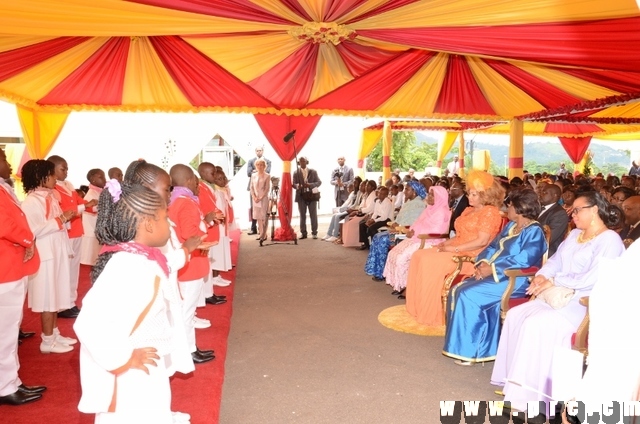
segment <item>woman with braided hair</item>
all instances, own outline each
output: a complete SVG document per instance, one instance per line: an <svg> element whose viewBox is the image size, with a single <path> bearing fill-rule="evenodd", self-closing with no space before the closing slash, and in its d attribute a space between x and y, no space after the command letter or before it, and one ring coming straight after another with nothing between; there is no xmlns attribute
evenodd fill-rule
<svg viewBox="0 0 640 424"><path fill-rule="evenodd" d="M180 311L175 310L168 287L169 269L166 258L158 248L166 244L170 236L166 202L157 193L139 184L119 183L115 179L105 187L100 196L95 235L103 246L91 274L93 285L83 300L83 307L73 327L81 342L80 363L82 395L78 408L84 413L96 413L96 422L105 423L139 422L172 423L170 377L169 365L175 360L177 329L173 323L178 322Z"/></svg>
<svg viewBox="0 0 640 424"><path fill-rule="evenodd" d="M63 353L72 351L77 340L62 336L57 328L57 312L71 308L70 257L73 253L67 233L68 222L76 215L72 209L63 213L53 193L56 183L53 163L45 160L30 160L24 164L22 171L23 187L27 196L21 206L30 228L34 235L41 263L37 272L29 277L28 290L28 305L33 312L40 313L42 330L40 350L43 353Z"/></svg>

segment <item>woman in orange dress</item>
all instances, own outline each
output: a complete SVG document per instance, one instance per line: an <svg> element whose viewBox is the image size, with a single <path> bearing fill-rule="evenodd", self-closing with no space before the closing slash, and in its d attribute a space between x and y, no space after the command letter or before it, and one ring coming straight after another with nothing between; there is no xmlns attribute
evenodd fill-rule
<svg viewBox="0 0 640 424"><path fill-rule="evenodd" d="M453 256L464 255L475 256L491 242L501 229L502 219L499 209L504 199L505 192L501 185L488 173L480 171L472 171L467 179L469 206L455 222L456 236L432 248L417 250L411 258L409 269L406 293L406 309L420 324L432 326L444 326L444 315L441 298L445 277L455 269L455 264L452 260ZM468 274L473 273L473 264L465 263L461 272Z"/></svg>

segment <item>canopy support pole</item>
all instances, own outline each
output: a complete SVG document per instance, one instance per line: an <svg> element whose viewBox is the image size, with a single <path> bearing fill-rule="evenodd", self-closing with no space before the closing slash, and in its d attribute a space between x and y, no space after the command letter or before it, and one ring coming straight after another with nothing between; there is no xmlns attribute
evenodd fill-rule
<svg viewBox="0 0 640 424"><path fill-rule="evenodd" d="M523 155L524 151L523 136L523 124L522 120L512 119L509 124L510 130L509 159L509 165L508 176L509 180L516 177L523 178Z"/></svg>

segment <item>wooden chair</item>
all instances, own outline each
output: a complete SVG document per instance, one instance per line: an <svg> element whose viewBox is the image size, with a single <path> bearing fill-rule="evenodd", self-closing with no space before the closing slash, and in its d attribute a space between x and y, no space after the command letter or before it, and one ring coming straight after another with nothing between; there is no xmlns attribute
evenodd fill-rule
<svg viewBox="0 0 640 424"><path fill-rule="evenodd" d="M583 319L576 332L572 336L571 341L572 345L572 349L577 351L583 354L586 358L588 355L588 332L590 320L589 315L589 297L585 296L580 298L580 304L586 307L587 311Z"/></svg>
<svg viewBox="0 0 640 424"><path fill-rule="evenodd" d="M530 298L510 299L515 287L516 277L529 277L534 275L539 269L537 266L524 269L513 269L505 270L505 275L509 277L509 281L501 300L501 323L503 321L509 308L525 302ZM455 256L451 258L456 263L456 267L453 272L446 277L443 286L441 298L445 318L446 316L446 306L449 293L452 287L472 276L462 274L462 269L465 262L475 264L475 257L467 256ZM544 235L548 246L551 236L551 231L548 225L543 226ZM547 258L548 250L543 256L543 265ZM503 228L509 221L503 222Z"/></svg>

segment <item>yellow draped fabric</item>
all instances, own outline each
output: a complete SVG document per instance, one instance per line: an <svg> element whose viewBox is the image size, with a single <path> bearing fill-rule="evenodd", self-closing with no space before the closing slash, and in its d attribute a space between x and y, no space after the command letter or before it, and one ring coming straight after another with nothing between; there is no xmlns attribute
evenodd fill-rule
<svg viewBox="0 0 640 424"><path fill-rule="evenodd" d="M591 151L587 150L584 155L582 159L574 166L574 170L582 174L583 174L587 163L593 156Z"/></svg>
<svg viewBox="0 0 640 424"><path fill-rule="evenodd" d="M448 153L451 149L455 141L458 137L459 132L446 132L443 140L439 141L437 149L438 149L437 154L437 167L441 167L444 159Z"/></svg>
<svg viewBox="0 0 640 424"><path fill-rule="evenodd" d="M516 177L523 178L523 162L524 146L523 139L524 135L523 130L523 121L514 119L510 123L510 130L509 159L509 169L508 176L509 180Z"/></svg>
<svg viewBox="0 0 640 424"><path fill-rule="evenodd" d="M58 137L65 123L69 113L65 112L56 113L52 112L42 112L33 110L18 106L18 115L24 138L30 157L36 159L44 159L50 151Z"/></svg>
<svg viewBox="0 0 640 424"><path fill-rule="evenodd" d="M356 30L382 28L388 26L388 22L394 22L394 28L411 28L449 26L528 24L548 22L560 22L622 17L637 15L638 9L634 0L615 0L604 2L600 0L581 0L565 2L550 0L533 2L529 0L467 0L462 8L459 2L447 0L423 0L414 2L383 14L376 15L350 25ZM346 17L354 17L360 15L360 9L367 9L368 1Z"/></svg>
<svg viewBox="0 0 640 424"><path fill-rule="evenodd" d="M19 200L23 200L26 196L23 189L23 185L20 177L17 175L20 170L20 166L25 152L26 144L18 143L11 143L6 145L4 149L7 159L7 161L11 166L13 172L11 177L14 181L14 191Z"/></svg>
<svg viewBox="0 0 640 424"><path fill-rule="evenodd" d="M640 141L640 132L635 132L637 133L622 134L618 134L603 136L599 136L595 137L595 138L603 140L614 141Z"/></svg>
<svg viewBox="0 0 640 424"><path fill-rule="evenodd" d="M357 173L360 177L364 178L364 159L370 154L373 149L377 144L382 136L382 130L377 130L365 129L362 133L361 141L360 146L358 157L358 168Z"/></svg>
<svg viewBox="0 0 640 424"><path fill-rule="evenodd" d="M291 173L291 161L283 161L283 173Z"/></svg>
<svg viewBox="0 0 640 424"><path fill-rule="evenodd" d="M393 130L389 122L385 120L383 130L383 142L382 153L383 169L382 179L383 185L391 176L391 160L390 158L393 141Z"/></svg>
<svg viewBox="0 0 640 424"><path fill-rule="evenodd" d="M464 133L461 131L459 134L459 169L458 176L462 178L464 178L466 173L465 170L466 165L464 160L465 154L465 144Z"/></svg>

